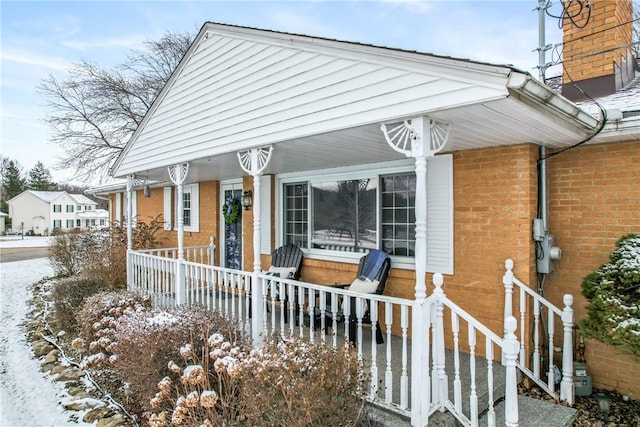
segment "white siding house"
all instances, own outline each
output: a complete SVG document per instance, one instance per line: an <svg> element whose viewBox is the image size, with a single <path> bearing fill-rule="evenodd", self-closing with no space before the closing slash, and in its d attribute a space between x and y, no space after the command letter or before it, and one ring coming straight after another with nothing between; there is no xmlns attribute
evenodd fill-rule
<svg viewBox="0 0 640 427"><path fill-rule="evenodd" d="M31 231L37 235L42 234L46 235L56 228L60 229L87 228L87 219L96 219L108 217L104 213L100 215L96 211L97 203L82 194L70 194L64 191L38 191L28 190L8 201L9 215L12 219L13 229L17 232L26 232ZM96 215L90 214L96 212Z"/></svg>

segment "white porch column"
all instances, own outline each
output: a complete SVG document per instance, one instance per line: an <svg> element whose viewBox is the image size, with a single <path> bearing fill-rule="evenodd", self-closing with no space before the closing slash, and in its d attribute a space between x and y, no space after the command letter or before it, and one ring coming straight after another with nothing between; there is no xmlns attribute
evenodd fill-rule
<svg viewBox="0 0 640 427"><path fill-rule="evenodd" d="M261 176L269 161L273 150L272 146L267 147L253 148L249 150L237 153L239 162L242 169L253 177L253 256L254 254L252 285L251 287L252 309L251 317L252 321L252 338L255 346L261 346L263 338L262 334L264 317L262 301L263 297L262 292L262 286L259 282L258 275L261 271L261 211L260 182Z"/></svg>
<svg viewBox="0 0 640 427"><path fill-rule="evenodd" d="M132 249L133 232L132 228L133 224L132 214L133 212L133 205L132 201L134 184L135 184L135 176L132 174L127 176L126 190L127 200L126 208L127 234L127 257L126 255L127 286L128 290L134 289L132 265L130 258Z"/></svg>
<svg viewBox="0 0 640 427"><path fill-rule="evenodd" d="M188 173L189 164L187 163L173 165L168 167L169 176L172 182L177 187L176 198L176 213L177 231L178 249L176 267L176 292L175 301L176 305L183 305L186 301L185 273L184 256L184 220L183 197L183 185Z"/></svg>
<svg viewBox="0 0 640 427"><path fill-rule="evenodd" d="M429 381L424 380L429 377L428 355L429 349L429 326L430 320L425 302L426 296L426 286L425 282L427 250L426 226L427 222L427 200L426 169L427 157L432 157L444 148L449 132L449 124L433 120L425 116L420 116L408 120L380 125L381 129L388 143L393 150L415 159L416 185L415 213L416 217L415 269L416 273L415 300L412 310L412 326L411 415L411 426L423 426L427 424L429 411L430 401Z"/></svg>

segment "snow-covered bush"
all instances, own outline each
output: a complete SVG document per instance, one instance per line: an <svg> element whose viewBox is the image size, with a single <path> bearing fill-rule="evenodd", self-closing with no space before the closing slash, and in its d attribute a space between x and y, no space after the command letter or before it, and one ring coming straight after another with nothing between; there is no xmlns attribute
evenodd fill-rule
<svg viewBox="0 0 640 427"><path fill-rule="evenodd" d="M62 277L73 276L81 271L84 260L83 253L85 246L85 241L84 234L76 230L65 232L60 232L56 234L48 249L49 255L49 260L56 275Z"/></svg>
<svg viewBox="0 0 640 427"><path fill-rule="evenodd" d="M141 415L151 407L149 403L155 394L158 383L164 376L177 381L178 375L169 369L168 362L181 359L180 349L186 340L190 340L192 352L196 355L202 354L210 336L215 333L220 334L227 342L242 343L242 338L236 325L215 312L199 306L191 306L166 309L156 309L138 312L124 316L119 321L116 328L114 351L115 357L112 362L112 366L117 375L127 381L131 400L140 406L130 408Z"/></svg>
<svg viewBox="0 0 640 427"><path fill-rule="evenodd" d="M151 301L148 296L126 291L114 291L97 293L87 298L76 316L79 332L79 338L85 351L82 363L85 367L97 368L101 365L108 366L109 360L114 354L116 335L116 328L121 318L126 315L151 310ZM75 345L80 347L80 343Z"/></svg>
<svg viewBox="0 0 640 427"><path fill-rule="evenodd" d="M585 277L582 284L582 293L589 302L587 319L580 322L580 329L585 336L597 339L607 344L613 345L640 358L640 234L631 234L620 239L616 244L617 248L610 255L610 261Z"/></svg>
<svg viewBox="0 0 640 427"><path fill-rule="evenodd" d="M370 379L364 372L362 362L358 360L354 350L346 345L336 349L322 344L315 344L293 337L271 340L263 349L254 350L242 364L240 368L242 384L242 414L247 425L344 426L356 426L361 418Z"/></svg>
<svg viewBox="0 0 640 427"><path fill-rule="evenodd" d="M54 285L51 297L53 302L54 310L54 319L55 327L59 330L63 330L67 332L74 333L78 331L76 316L86 299L95 294L107 290L109 286L106 282L99 278L90 278L78 276L74 276L58 280Z"/></svg>
<svg viewBox="0 0 640 427"><path fill-rule="evenodd" d="M70 276L80 274L90 277L98 277L109 284L112 290L126 288L126 267L127 229L116 224L108 228L102 229L93 229L84 231L76 230L60 233L56 235L49 249L49 258L56 274L60 276ZM157 247L159 243L157 234L164 226L160 215L146 223L139 219L133 231L133 249L151 249Z"/></svg>
<svg viewBox="0 0 640 427"><path fill-rule="evenodd" d="M229 341L220 333L213 333L204 343L202 348L199 352L192 343L185 344L179 350L179 365L172 360L166 366L175 375L173 379L167 375L158 384L158 391L150 402L153 412L149 420L150 427L158 427L168 425L207 426L239 425L230 421L238 419L241 384L239 379L241 363L245 356L246 347Z"/></svg>
<svg viewBox="0 0 640 427"><path fill-rule="evenodd" d="M248 352L226 340L219 334L212 334L201 352L195 351L189 343L180 348L181 365L170 361L168 368L180 377L172 379L168 375L158 383L158 392L151 401L154 412L150 419L150 425L154 427L174 425L203 426L237 425L256 426L356 426L361 417L368 378L363 374L362 365L351 348L345 347L334 349L321 344L313 344L294 338L281 339L277 337L262 349Z"/></svg>

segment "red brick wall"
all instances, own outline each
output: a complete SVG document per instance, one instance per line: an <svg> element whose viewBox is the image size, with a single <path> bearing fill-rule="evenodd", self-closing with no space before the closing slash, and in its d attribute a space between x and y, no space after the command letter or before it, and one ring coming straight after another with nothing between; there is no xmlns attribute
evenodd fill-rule
<svg viewBox="0 0 640 427"><path fill-rule="evenodd" d="M640 232L640 143L634 142L580 146L548 160L549 182L549 228L555 238L555 242L563 251L562 259L556 263L556 271L550 276L545 289L545 296L560 306L563 293L573 294L576 319L583 319L586 314L587 301L581 296L581 284L584 277L608 261L608 256L615 248L615 242L625 234ZM617 387L621 392L638 396L638 384L632 384L636 388L626 390L619 388L629 384L629 378L640 378L637 363L619 363L614 347L599 345L590 340L587 344L587 362L589 370L594 377L594 387Z"/></svg>

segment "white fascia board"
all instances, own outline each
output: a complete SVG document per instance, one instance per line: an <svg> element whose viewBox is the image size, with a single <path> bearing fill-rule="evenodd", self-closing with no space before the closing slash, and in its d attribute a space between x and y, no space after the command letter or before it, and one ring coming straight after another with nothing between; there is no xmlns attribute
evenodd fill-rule
<svg viewBox="0 0 640 427"><path fill-rule="evenodd" d="M607 122L601 132L593 138L592 142L596 143L615 142L640 142L640 117L632 117L630 118Z"/></svg>

